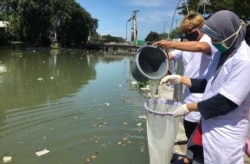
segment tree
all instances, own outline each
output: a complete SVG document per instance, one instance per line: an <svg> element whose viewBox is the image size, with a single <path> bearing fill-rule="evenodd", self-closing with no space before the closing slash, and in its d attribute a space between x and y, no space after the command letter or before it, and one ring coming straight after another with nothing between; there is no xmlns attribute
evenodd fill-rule
<svg viewBox="0 0 250 164"><path fill-rule="evenodd" d="M54 8L54 15L52 18L52 30L53 30L57 31L58 35L58 41L62 44L68 46L73 46L78 47L86 43L90 34L95 32L98 26L98 20L91 17L91 15L83 8L77 3L76 4L74 0L63 0L65 1L58 0L54 0L53 4Z"/></svg>
<svg viewBox="0 0 250 164"><path fill-rule="evenodd" d="M19 8L18 13L21 17L20 25L21 29L20 33L18 34L22 35L22 39L24 42L28 42L32 44L37 44L39 45L45 42L48 42L45 44L49 44L48 40L48 30L50 26L50 18L53 12L53 10L51 7L51 0L45 0L41 1L39 0L32 0L26 1L28 0L22 0L24 1L19 1Z"/></svg>
<svg viewBox="0 0 250 164"><path fill-rule="evenodd" d="M101 41L101 37L100 39L101 36L96 32L91 32L89 38L88 42L93 43L100 43Z"/></svg>
<svg viewBox="0 0 250 164"><path fill-rule="evenodd" d="M112 36L109 34L107 35L103 35L101 38L101 40L105 43L113 42L122 43L126 41L121 37L118 37Z"/></svg>
<svg viewBox="0 0 250 164"><path fill-rule="evenodd" d="M50 41L48 36L52 33L56 33L58 37L58 42L66 46L71 46L73 45L77 47L87 42L88 38L91 33L95 33L98 26L98 20L91 17L91 15L74 0L11 0L0 0L0 10L5 20L10 22L8 29L8 35L10 40L19 40L29 44L48 45Z"/></svg>
<svg viewBox="0 0 250 164"><path fill-rule="evenodd" d="M17 39L22 41L25 42L29 41L29 43L34 44L38 44L44 42L46 39L48 42L48 37L46 37L47 33L47 30L50 24L50 19L52 12L51 4L51 0L45 0L41 1L37 0L14 0L10 1L6 0L3 0L0 4L0 9L3 14L6 21L9 21L8 34L11 40L15 40Z"/></svg>
<svg viewBox="0 0 250 164"><path fill-rule="evenodd" d="M196 11L197 11L203 14L211 14L219 10L224 9L230 10L236 13L241 19L246 20L244 21L250 20L250 9L249 11L250 5L249 0L240 0L242 1L236 0L210 0L211 5L200 5L199 7L199 1L197 0L187 0L187 2L186 2L190 12L191 10ZM181 3L183 4L177 9L180 11L179 14L184 14L185 16L188 12L185 3Z"/></svg>
<svg viewBox="0 0 250 164"><path fill-rule="evenodd" d="M165 32L161 34L160 33L160 38L163 39L167 39L169 36L169 34Z"/></svg>
<svg viewBox="0 0 250 164"><path fill-rule="evenodd" d="M241 19L246 20L244 21L249 21L250 19L250 5L249 0L243 0L239 1L234 1L233 8L234 6L234 10L233 11L239 15Z"/></svg>
<svg viewBox="0 0 250 164"><path fill-rule="evenodd" d="M179 28L176 28L172 30L169 35L171 39L175 38L179 38L180 32Z"/></svg>
<svg viewBox="0 0 250 164"><path fill-rule="evenodd" d="M152 42L157 41L161 39L160 34L159 34L156 32L151 31L147 36L146 35L145 41L150 42Z"/></svg>

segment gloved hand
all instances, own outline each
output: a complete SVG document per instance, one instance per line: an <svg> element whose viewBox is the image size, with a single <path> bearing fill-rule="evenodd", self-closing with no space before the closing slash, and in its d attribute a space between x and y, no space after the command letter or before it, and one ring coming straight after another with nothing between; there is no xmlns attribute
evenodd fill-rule
<svg viewBox="0 0 250 164"><path fill-rule="evenodd" d="M179 84L181 81L181 76L179 75L169 75L165 76L165 77L161 79L160 84L161 84L165 83L169 85L170 84Z"/></svg>
<svg viewBox="0 0 250 164"><path fill-rule="evenodd" d="M190 112L187 108L186 104L182 104L184 105L180 105L175 111L171 113L173 116L183 116L189 113Z"/></svg>

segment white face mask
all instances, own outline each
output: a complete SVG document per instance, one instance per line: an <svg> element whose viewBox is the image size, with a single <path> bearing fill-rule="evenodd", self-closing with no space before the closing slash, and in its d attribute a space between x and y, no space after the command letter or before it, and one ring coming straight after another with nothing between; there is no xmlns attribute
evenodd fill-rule
<svg viewBox="0 0 250 164"><path fill-rule="evenodd" d="M234 33L222 41L220 42L212 42L213 45L221 52L226 52L234 43L238 35L240 30L241 30L242 24L242 22L238 30ZM234 40L233 41L230 46L227 46L225 42L231 38L233 37L235 36Z"/></svg>

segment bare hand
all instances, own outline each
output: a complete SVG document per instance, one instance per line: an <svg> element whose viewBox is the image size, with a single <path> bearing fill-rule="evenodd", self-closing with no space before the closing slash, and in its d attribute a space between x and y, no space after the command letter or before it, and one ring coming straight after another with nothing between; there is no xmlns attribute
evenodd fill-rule
<svg viewBox="0 0 250 164"><path fill-rule="evenodd" d="M161 41L158 41L152 44L155 46L158 46L164 49L167 49L172 48L171 45L172 41L163 40L159 40Z"/></svg>

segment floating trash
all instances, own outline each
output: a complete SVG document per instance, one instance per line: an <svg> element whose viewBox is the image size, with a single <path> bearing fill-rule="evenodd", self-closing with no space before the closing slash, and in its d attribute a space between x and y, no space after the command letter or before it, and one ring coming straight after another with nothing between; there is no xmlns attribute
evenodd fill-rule
<svg viewBox="0 0 250 164"><path fill-rule="evenodd" d="M137 117L140 119L145 119L146 121L147 117L146 115L142 115Z"/></svg>
<svg viewBox="0 0 250 164"><path fill-rule="evenodd" d="M90 162L96 158L98 153L96 151L96 154L94 155L89 156L86 160L86 162Z"/></svg>
<svg viewBox="0 0 250 164"><path fill-rule="evenodd" d="M5 163L10 162L12 161L12 157L10 156L4 156L3 159L4 164Z"/></svg>
<svg viewBox="0 0 250 164"><path fill-rule="evenodd" d="M136 81L131 81L132 86L133 85L137 85L139 83Z"/></svg>
<svg viewBox="0 0 250 164"><path fill-rule="evenodd" d="M141 126L143 124L141 123L137 123L137 126Z"/></svg>
<svg viewBox="0 0 250 164"><path fill-rule="evenodd" d="M125 141L129 139L126 137L123 138L124 142Z"/></svg>
<svg viewBox="0 0 250 164"><path fill-rule="evenodd" d="M127 122L123 122L123 126L124 124L125 126L129 124Z"/></svg>
<svg viewBox="0 0 250 164"><path fill-rule="evenodd" d="M36 153L37 156L42 156L50 152L49 150L45 149L37 152Z"/></svg>
<svg viewBox="0 0 250 164"><path fill-rule="evenodd" d="M106 102L105 104L106 106L110 106L110 103Z"/></svg>
<svg viewBox="0 0 250 164"><path fill-rule="evenodd" d="M144 152L145 148L145 146L143 146L140 148L140 152Z"/></svg>
<svg viewBox="0 0 250 164"><path fill-rule="evenodd" d="M39 78L36 80L40 81L43 81L43 78Z"/></svg>
<svg viewBox="0 0 250 164"><path fill-rule="evenodd" d="M145 87L140 88L141 91L150 91L150 87L148 85Z"/></svg>

